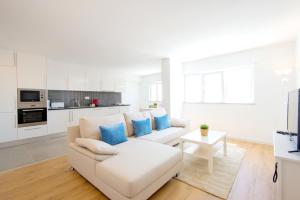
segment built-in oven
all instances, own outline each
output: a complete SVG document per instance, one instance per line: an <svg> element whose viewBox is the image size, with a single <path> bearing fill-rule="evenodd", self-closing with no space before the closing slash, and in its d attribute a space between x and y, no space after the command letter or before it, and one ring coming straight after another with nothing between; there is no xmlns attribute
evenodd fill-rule
<svg viewBox="0 0 300 200"><path fill-rule="evenodd" d="M45 107L41 108L19 108L18 111L18 127L26 127L31 126L42 125L47 124L47 108Z"/></svg>
<svg viewBox="0 0 300 200"><path fill-rule="evenodd" d="M47 105L47 90L39 89L23 89L19 88L18 91L18 108L29 108L46 107Z"/></svg>

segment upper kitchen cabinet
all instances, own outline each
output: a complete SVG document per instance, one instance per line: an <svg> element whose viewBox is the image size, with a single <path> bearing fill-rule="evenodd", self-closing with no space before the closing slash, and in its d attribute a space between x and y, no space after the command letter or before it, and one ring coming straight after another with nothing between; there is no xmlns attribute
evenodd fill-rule
<svg viewBox="0 0 300 200"><path fill-rule="evenodd" d="M75 65L70 65L69 68L69 90L85 91L87 83L86 73L86 69L84 67Z"/></svg>
<svg viewBox="0 0 300 200"><path fill-rule="evenodd" d="M0 66L0 85L1 97L2 97L0 101L0 113L7 113L16 112L17 91L17 82L16 67L10 67Z"/></svg>
<svg viewBox="0 0 300 200"><path fill-rule="evenodd" d="M23 88L42 89L46 89L46 74L47 70L46 63L46 58L43 56L17 52L17 72L18 88Z"/></svg>
<svg viewBox="0 0 300 200"><path fill-rule="evenodd" d="M86 77L87 82L86 89L84 90L91 91L101 91L102 82L100 76L100 71L99 69L90 67L91 68L87 68Z"/></svg>
<svg viewBox="0 0 300 200"><path fill-rule="evenodd" d="M107 91L111 92L115 91L115 81L112 77L108 76L106 77L102 77L101 80L101 91Z"/></svg>
<svg viewBox="0 0 300 200"><path fill-rule="evenodd" d="M0 49L0 66L15 66L15 58L14 53L13 51L4 49Z"/></svg>
<svg viewBox="0 0 300 200"><path fill-rule="evenodd" d="M47 63L47 89L54 90L68 90L69 88L69 68L68 64L63 62L51 60L48 60Z"/></svg>

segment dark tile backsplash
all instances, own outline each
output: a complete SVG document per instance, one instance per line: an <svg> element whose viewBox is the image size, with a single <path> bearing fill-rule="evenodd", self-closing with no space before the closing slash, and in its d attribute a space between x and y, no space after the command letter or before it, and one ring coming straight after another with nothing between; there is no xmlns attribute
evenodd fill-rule
<svg viewBox="0 0 300 200"><path fill-rule="evenodd" d="M79 91L70 91L52 90L48 90L48 100L50 100L50 102L64 102L65 106L66 107L75 106L75 101L77 98L80 102L80 106L89 106L93 98L101 99L100 100L101 105L106 106L112 105L119 104L122 102L121 97L121 92L99 92ZM90 100L85 100L86 96L90 97Z"/></svg>

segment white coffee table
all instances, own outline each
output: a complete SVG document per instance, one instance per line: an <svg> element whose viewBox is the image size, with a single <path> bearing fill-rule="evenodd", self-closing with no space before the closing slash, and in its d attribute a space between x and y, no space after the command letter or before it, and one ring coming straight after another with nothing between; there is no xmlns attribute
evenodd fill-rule
<svg viewBox="0 0 300 200"><path fill-rule="evenodd" d="M216 152L222 147L223 147L223 152L225 157L227 154L227 146L226 133L221 131L217 131L209 130L208 136L201 136L200 130L198 129L180 137L180 146L182 154L182 158L184 156L184 152L200 158L208 160L208 169L209 173L213 173L213 157ZM184 143L188 142L186 143L191 143L195 144L185 149L184 148ZM223 143L221 142L219 141L223 141Z"/></svg>

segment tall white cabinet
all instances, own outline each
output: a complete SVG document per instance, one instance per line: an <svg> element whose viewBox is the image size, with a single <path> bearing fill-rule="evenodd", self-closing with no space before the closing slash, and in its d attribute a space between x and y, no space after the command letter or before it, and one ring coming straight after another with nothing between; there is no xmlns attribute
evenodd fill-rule
<svg viewBox="0 0 300 200"><path fill-rule="evenodd" d="M14 57L14 53L10 51L5 51L1 50L0 53L0 89L1 93L0 104L0 125L1 129L0 134L0 142L16 140L17 138L17 115L16 110L17 80L16 68L14 65L15 62Z"/></svg>
<svg viewBox="0 0 300 200"><path fill-rule="evenodd" d="M36 55L19 52L17 54L17 72L18 88L23 88L42 89L46 89L47 69L46 60L47 59L43 56Z"/></svg>
<svg viewBox="0 0 300 200"><path fill-rule="evenodd" d="M273 136L274 148L275 164L274 171L275 197L276 200L300 200L299 180L300 182L300 152L292 153L287 152L296 149L296 145L295 141L291 141L289 136L285 135L281 135L276 133L275 132ZM293 139L297 140L296 137Z"/></svg>

